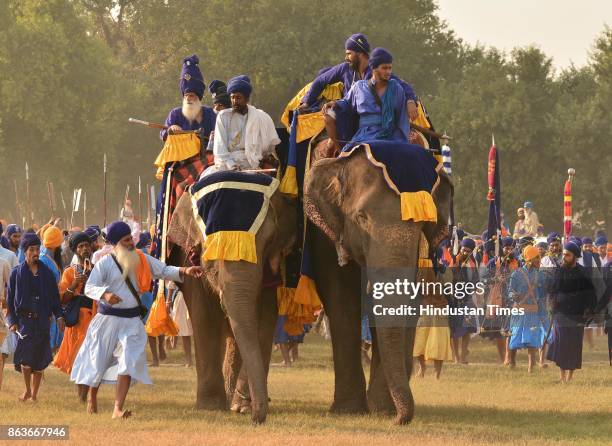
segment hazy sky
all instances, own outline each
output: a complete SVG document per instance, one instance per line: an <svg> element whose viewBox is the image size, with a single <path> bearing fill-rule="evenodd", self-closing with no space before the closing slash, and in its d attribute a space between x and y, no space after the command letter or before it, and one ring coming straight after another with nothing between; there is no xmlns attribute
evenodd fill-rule
<svg viewBox="0 0 612 446"><path fill-rule="evenodd" d="M581 0L577 1L559 0L437 0L439 7L439 16L448 23L460 38L471 44L478 42L499 48L509 50L516 46L535 44L551 57L556 67L568 67L571 62L579 66L586 64L589 51L597 35L601 33L605 24L612 26L612 0Z"/></svg>

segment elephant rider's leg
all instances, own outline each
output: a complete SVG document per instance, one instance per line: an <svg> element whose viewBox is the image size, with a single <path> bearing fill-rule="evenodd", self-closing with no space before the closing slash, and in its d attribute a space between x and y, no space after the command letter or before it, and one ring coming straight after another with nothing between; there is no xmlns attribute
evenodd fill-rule
<svg viewBox="0 0 612 446"><path fill-rule="evenodd" d="M325 126L329 139L327 143L327 152L326 157L329 158L334 157L339 150L339 140L337 130L335 114L334 115L332 111L328 111L328 113L324 115Z"/></svg>
<svg viewBox="0 0 612 446"><path fill-rule="evenodd" d="M332 342L335 378L334 398L330 411L337 413L368 413L366 394L365 379L361 359L361 332L360 271L359 267L353 263L341 268L337 262L337 252L332 244L321 231L309 225L309 230L313 231L312 236L312 244L313 264L317 289L329 320Z"/></svg>

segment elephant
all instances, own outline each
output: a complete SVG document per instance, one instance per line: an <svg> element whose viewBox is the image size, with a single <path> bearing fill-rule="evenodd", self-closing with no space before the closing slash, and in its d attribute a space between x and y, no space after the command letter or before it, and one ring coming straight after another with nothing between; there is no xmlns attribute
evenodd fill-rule
<svg viewBox="0 0 612 446"><path fill-rule="evenodd" d="M277 313L275 288L262 288L264 269L268 267L272 274L278 273L282 259L291 249L295 242L296 201L277 191L270 198L269 209L256 237L257 262L212 260L203 262L205 277L199 280L187 280L179 285L185 296L194 331L197 379L197 394L196 407L206 409L225 409L227 405L227 391L232 392L232 380L236 380L235 367L232 376L225 385L222 371L233 367L223 360L227 339L231 339L230 330L236 340L243 366L236 388L244 401L250 394L252 422L263 423L266 419L268 408L267 376L272 346L272 340ZM175 245L168 260L170 264L183 265L188 261L190 252L194 247L203 246L204 238L194 218L190 193L184 193L178 201L168 228L168 240ZM226 314L229 321L229 328L225 326ZM235 352L230 351L228 355L236 357Z"/></svg>
<svg viewBox="0 0 612 446"><path fill-rule="evenodd" d="M360 357L359 321L361 316L359 267L409 268L413 273L412 281L416 278L420 236L424 234L431 250L435 250L441 240L448 235L448 220L453 192L452 181L443 171L439 172L439 181L431 194L437 207L437 222L402 221L398 216L399 197L386 184L382 170L369 162L363 149L347 157L320 159L313 164L304 181L304 212L316 228L312 228L313 254L318 291L330 321L336 378L334 401L331 408L332 412L354 412L373 411L396 412L396 424L406 424L412 420L414 413L414 403L409 383L412 366L412 353L416 321L400 323L385 328L376 317L377 327L372 328L373 346L370 379L367 393ZM325 263L330 264L330 256L342 267L324 272L319 269ZM341 277L348 281L334 287Z"/></svg>

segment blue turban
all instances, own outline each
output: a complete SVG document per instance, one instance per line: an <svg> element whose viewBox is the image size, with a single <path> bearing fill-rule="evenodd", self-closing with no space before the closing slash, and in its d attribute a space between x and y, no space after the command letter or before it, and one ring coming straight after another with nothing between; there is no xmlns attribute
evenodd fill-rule
<svg viewBox="0 0 612 446"><path fill-rule="evenodd" d="M533 208L533 203L529 201L526 201L523 206L525 208Z"/></svg>
<svg viewBox="0 0 612 446"><path fill-rule="evenodd" d="M113 245L117 245L121 239L131 234L131 230L130 226L126 223L122 221L116 221L107 226L107 231L106 240Z"/></svg>
<svg viewBox="0 0 612 446"><path fill-rule="evenodd" d="M467 248L471 250L474 250L476 245L475 241L473 239L469 238L463 238L460 243L461 247Z"/></svg>
<svg viewBox="0 0 612 446"><path fill-rule="evenodd" d="M20 246L21 250L25 252L30 246L39 246L41 245L41 241L37 234L33 232L28 232L24 233L21 239Z"/></svg>
<svg viewBox="0 0 612 446"><path fill-rule="evenodd" d="M579 245L573 241L567 241L564 246L564 250L566 250L570 252L576 256L578 259L581 255L581 249Z"/></svg>
<svg viewBox="0 0 612 446"><path fill-rule="evenodd" d="M71 251L76 252L77 248L81 243L86 242L90 243L91 241L90 236L85 232L76 232L71 235L69 239L69 246L71 250Z"/></svg>
<svg viewBox="0 0 612 446"><path fill-rule="evenodd" d="M581 240L583 245L590 244L592 245L593 244L593 240L592 239L588 237L585 237Z"/></svg>
<svg viewBox="0 0 612 446"><path fill-rule="evenodd" d="M594 244L597 247L607 245L608 241L606 237L602 235L595 239Z"/></svg>
<svg viewBox="0 0 612 446"><path fill-rule="evenodd" d="M384 64L388 64L392 63L393 59L392 55L385 49L380 47L374 49L371 54L369 60L369 64L370 68L374 69L378 67L379 65Z"/></svg>
<svg viewBox="0 0 612 446"><path fill-rule="evenodd" d="M242 94L246 97L250 97L252 90L251 82L248 76L244 75L239 75L234 77L228 82L227 87L227 91L230 95L233 93L237 92Z"/></svg>
<svg viewBox="0 0 612 446"><path fill-rule="evenodd" d="M574 243L580 248L581 248L583 243L582 242L581 238L574 236L570 236L568 240Z"/></svg>
<svg viewBox="0 0 612 446"><path fill-rule="evenodd" d="M23 232L21 228L18 225L14 224L9 224L7 227L6 233L6 237L9 238L14 234Z"/></svg>
<svg viewBox="0 0 612 446"><path fill-rule="evenodd" d="M345 49L347 50L369 54L370 50L370 45L367 38L363 33L357 33L352 35L346 40L345 45Z"/></svg>
<svg viewBox="0 0 612 446"><path fill-rule="evenodd" d="M180 91L183 96L187 93L195 93L201 100L205 90L205 85L203 76L198 66L199 62L197 55L193 55L183 59L183 65L179 85Z"/></svg>
<svg viewBox="0 0 612 446"><path fill-rule="evenodd" d="M560 235L556 232L552 232L548 234L547 239L547 243L549 244L555 241L560 241L561 239Z"/></svg>
<svg viewBox="0 0 612 446"><path fill-rule="evenodd" d="M512 237L504 237L503 239L502 237L501 243L502 247L512 247L514 241Z"/></svg>
<svg viewBox="0 0 612 446"><path fill-rule="evenodd" d="M87 235L92 243L96 241L97 241L101 234L101 231L98 225L93 225L88 227L82 232Z"/></svg>
<svg viewBox="0 0 612 446"><path fill-rule="evenodd" d="M225 83L219 80L213 80L210 84L208 88L212 96L213 100L213 104L221 104L227 108L231 107L231 102L230 97L227 91L227 87Z"/></svg>
<svg viewBox="0 0 612 446"><path fill-rule="evenodd" d="M547 249L548 247L548 246L547 242L541 241L536 244L537 247L541 247Z"/></svg>
<svg viewBox="0 0 612 446"><path fill-rule="evenodd" d="M151 236L148 232L141 232L139 238L139 240L135 248L142 249L150 245L152 241Z"/></svg>

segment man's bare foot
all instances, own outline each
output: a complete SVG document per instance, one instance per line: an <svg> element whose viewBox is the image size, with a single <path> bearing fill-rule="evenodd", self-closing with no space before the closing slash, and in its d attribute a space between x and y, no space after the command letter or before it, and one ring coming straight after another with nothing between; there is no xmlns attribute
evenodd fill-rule
<svg viewBox="0 0 612 446"><path fill-rule="evenodd" d="M132 416L132 412L128 410L121 410L115 409L112 416L112 419L126 419Z"/></svg>
<svg viewBox="0 0 612 446"><path fill-rule="evenodd" d="M24 402L25 402L31 399L31 393L27 391L23 391L25 392L20 396L18 397L19 401Z"/></svg>
<svg viewBox="0 0 612 446"><path fill-rule="evenodd" d="M89 400L87 402L87 413L90 414L96 414L98 413L97 406L97 401Z"/></svg>
<svg viewBox="0 0 612 446"><path fill-rule="evenodd" d="M159 365L159 361L155 361L155 360L148 364L149 367L158 367Z"/></svg>
<svg viewBox="0 0 612 446"><path fill-rule="evenodd" d="M190 368L192 367L192 363L190 362L186 363L185 366L186 368Z"/></svg>
<svg viewBox="0 0 612 446"><path fill-rule="evenodd" d="M540 363L542 364L539 364L539 368L543 369L548 368L548 364L544 363Z"/></svg>

